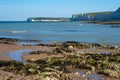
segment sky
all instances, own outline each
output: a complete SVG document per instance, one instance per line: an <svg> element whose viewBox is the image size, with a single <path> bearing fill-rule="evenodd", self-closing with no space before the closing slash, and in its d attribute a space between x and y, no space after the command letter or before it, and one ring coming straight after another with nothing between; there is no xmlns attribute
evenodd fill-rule
<svg viewBox="0 0 120 80"><path fill-rule="evenodd" d="M0 0L0 21L24 21L29 17L71 17L73 13L74 14L85 13L93 12L114 11L119 7L120 7L120 0Z"/></svg>

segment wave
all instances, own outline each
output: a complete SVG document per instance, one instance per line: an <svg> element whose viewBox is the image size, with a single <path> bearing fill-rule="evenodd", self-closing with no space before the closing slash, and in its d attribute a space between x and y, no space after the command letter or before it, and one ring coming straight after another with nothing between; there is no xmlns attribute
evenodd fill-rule
<svg viewBox="0 0 120 80"><path fill-rule="evenodd" d="M28 31L9 31L12 33L26 33Z"/></svg>

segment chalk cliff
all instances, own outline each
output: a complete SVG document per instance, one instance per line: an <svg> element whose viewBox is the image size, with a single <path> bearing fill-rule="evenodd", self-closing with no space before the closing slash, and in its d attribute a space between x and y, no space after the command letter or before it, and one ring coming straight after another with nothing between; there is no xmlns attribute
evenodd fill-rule
<svg viewBox="0 0 120 80"><path fill-rule="evenodd" d="M113 12L111 11L107 12L103 12L91 13L78 14L72 15L72 21L120 21L120 8L117 9L117 10Z"/></svg>
<svg viewBox="0 0 120 80"><path fill-rule="evenodd" d="M74 14L73 13L72 18L68 18L60 17L56 18L52 17L30 17L26 20L29 22L63 22L78 21L120 21L120 7L115 11L101 12L88 13L80 14Z"/></svg>

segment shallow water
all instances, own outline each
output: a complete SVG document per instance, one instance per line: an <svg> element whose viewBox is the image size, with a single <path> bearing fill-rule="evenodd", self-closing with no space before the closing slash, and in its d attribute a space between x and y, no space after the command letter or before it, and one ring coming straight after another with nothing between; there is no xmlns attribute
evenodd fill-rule
<svg viewBox="0 0 120 80"><path fill-rule="evenodd" d="M85 72L89 70L83 69L72 68L67 70L71 71L69 72L76 73L77 72L81 75L79 76L83 76L84 75L89 79L87 80L112 80L107 77L103 75L98 74L95 72L91 72L91 74L87 75L85 75L85 73Z"/></svg>
<svg viewBox="0 0 120 80"><path fill-rule="evenodd" d="M23 58L22 57L23 55L28 53L32 51L33 50L16 50L18 51L14 51L6 54L8 54L8 55L11 59L12 60L23 62L24 62Z"/></svg>
<svg viewBox="0 0 120 80"><path fill-rule="evenodd" d="M28 40L40 40L42 42L60 42L71 41L86 42L99 43L103 43L107 44L120 46L120 27L111 27L111 25L107 25L95 24L79 22L60 22L56 23L48 22L43 23L43 22L36 23L22 22L0 22L0 37L14 38Z"/></svg>
<svg viewBox="0 0 120 80"><path fill-rule="evenodd" d="M22 45L35 45L40 44L40 42L32 41L27 41L29 42L23 41L21 42L17 42L17 44Z"/></svg>

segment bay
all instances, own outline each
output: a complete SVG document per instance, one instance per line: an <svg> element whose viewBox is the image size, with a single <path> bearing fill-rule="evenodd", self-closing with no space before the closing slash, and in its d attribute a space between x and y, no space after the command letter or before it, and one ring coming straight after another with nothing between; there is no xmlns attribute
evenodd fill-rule
<svg viewBox="0 0 120 80"><path fill-rule="evenodd" d="M120 27L111 27L111 25L106 25L96 24L81 22L55 22L57 23L51 22L32 22L20 21L22 22L17 21L13 21L11 22L7 21L3 21L1 22L0 23L0 37L9 38L21 39L26 40L40 40L42 42L46 42L44 43L51 42L57 42L74 41L82 42L93 43L102 43L111 45L115 45L120 46Z"/></svg>

